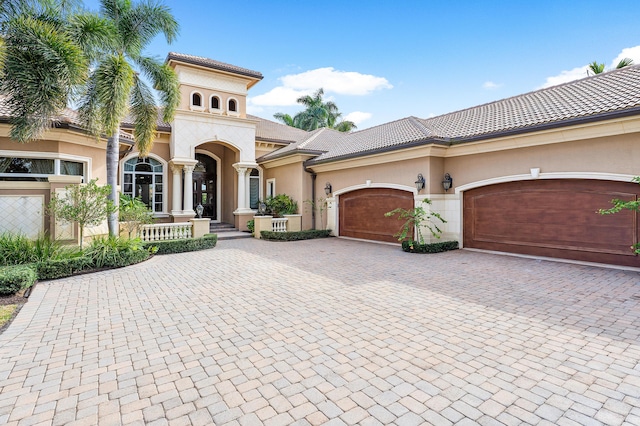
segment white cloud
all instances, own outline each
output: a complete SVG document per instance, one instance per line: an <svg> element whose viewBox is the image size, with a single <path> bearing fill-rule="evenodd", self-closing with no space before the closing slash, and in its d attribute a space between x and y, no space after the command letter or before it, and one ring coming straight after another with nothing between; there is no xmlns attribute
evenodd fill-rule
<svg viewBox="0 0 640 426"><path fill-rule="evenodd" d="M280 78L284 87L300 90L315 90L321 87L327 92L332 92L337 94L352 95L366 95L376 90L385 89L389 89L393 87L385 78L356 72L339 71L331 67L325 67L312 70L297 74L288 75Z"/></svg>
<svg viewBox="0 0 640 426"><path fill-rule="evenodd" d="M570 70L564 70L558 75L547 77L545 83L538 88L545 88L587 77L588 64L583 66L574 68ZM621 59L628 58L632 59L635 64L640 64L640 46L634 46L636 47L624 48L611 63L608 69L613 69Z"/></svg>
<svg viewBox="0 0 640 426"><path fill-rule="evenodd" d="M371 118L372 114L367 112L355 111L350 113L345 116L344 117L345 120L354 122L355 124L359 126L362 122L367 120Z"/></svg>
<svg viewBox="0 0 640 426"><path fill-rule="evenodd" d="M555 76L548 77L543 85L538 88L545 88L557 85L582 78L587 77L588 65L583 65L585 66L575 68L571 70L564 70L559 74Z"/></svg>
<svg viewBox="0 0 640 426"><path fill-rule="evenodd" d="M325 67L299 73L287 75L279 78L281 85L263 94L248 99L249 104L263 106L289 106L296 105L296 100L301 96L311 94L319 88L323 88L325 93L325 99L330 100L330 93L341 95L353 95L357 96L366 95L377 90L393 88L386 78L354 72L336 70L332 67Z"/></svg>
<svg viewBox="0 0 640 426"><path fill-rule="evenodd" d="M297 105L296 100L300 97L311 93L311 91L296 90L289 87L278 86L264 94L249 98L249 104L261 106L288 106Z"/></svg>
<svg viewBox="0 0 640 426"><path fill-rule="evenodd" d="M502 86L502 84L495 83L491 81L487 81L481 86L485 89L490 90L496 89Z"/></svg>
<svg viewBox="0 0 640 426"><path fill-rule="evenodd" d="M618 63L623 59L628 58L632 59L634 64L640 64L640 46L636 46L634 47L626 48L622 50L620 54L610 63L610 68L615 68Z"/></svg>

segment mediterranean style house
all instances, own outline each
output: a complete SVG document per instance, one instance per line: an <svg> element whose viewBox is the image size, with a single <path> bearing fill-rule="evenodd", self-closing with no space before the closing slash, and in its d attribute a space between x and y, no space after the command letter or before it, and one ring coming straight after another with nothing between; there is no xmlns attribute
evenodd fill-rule
<svg viewBox="0 0 640 426"><path fill-rule="evenodd" d="M120 192L141 198L151 208L159 222L183 222L195 217L194 206L201 204L212 222L231 223L243 231L258 209L259 200L281 193L289 194L301 207L303 229L327 227L337 236L393 243L400 222L383 214L398 207L412 208L428 198L433 201L429 208L446 218L443 239L457 239L462 247L639 267L640 260L631 248L640 233L638 214L628 211L602 216L595 211L609 207L611 199L638 200L640 185L631 182L640 169L640 66L633 66L428 119L409 117L352 133L340 133L326 128L307 132L246 114L247 92L263 78L259 72L201 57L169 52L167 63L175 69L180 81L181 101L173 123L158 123L157 137L150 155L141 159L134 148L131 123L122 122L119 177ZM44 211L52 194L67 185L97 178L105 184L105 142L86 135L70 110L39 141L22 145L9 140L8 116L0 107L0 216L0 231L20 231L32 236L47 231L59 238L74 238L74 227L55 224ZM326 198L328 210L321 216L304 208L305 201Z"/></svg>

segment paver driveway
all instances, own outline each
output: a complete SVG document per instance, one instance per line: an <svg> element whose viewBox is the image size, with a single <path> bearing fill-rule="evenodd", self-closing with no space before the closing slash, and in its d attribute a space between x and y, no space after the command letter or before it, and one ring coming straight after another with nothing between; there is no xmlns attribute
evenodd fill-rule
<svg viewBox="0 0 640 426"><path fill-rule="evenodd" d="M640 274L636 273L461 251L432 255L409 255L392 246L333 239L286 243L249 240L222 241L214 250L158 257L128 268L39 284L14 323L0 338L0 423L19 424L292 424L598 424L640 424Z"/></svg>

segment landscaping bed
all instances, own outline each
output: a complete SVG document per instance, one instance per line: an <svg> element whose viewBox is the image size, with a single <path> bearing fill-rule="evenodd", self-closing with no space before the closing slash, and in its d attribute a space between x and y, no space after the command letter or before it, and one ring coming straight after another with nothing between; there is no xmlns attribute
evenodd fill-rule
<svg viewBox="0 0 640 426"><path fill-rule="evenodd" d="M330 236L330 230L304 230L306 231L288 232L283 232L261 231L261 238L270 241L295 241L320 238L325 238Z"/></svg>
<svg viewBox="0 0 640 426"><path fill-rule="evenodd" d="M428 254L437 253L459 249L458 241L448 241L426 244L421 244L416 241L402 241L402 247L403 251L411 253L417 253Z"/></svg>

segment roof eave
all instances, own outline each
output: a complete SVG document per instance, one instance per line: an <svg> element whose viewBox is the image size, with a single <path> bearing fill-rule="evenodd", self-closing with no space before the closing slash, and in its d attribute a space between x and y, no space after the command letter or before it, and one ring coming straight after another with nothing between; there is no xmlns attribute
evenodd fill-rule
<svg viewBox="0 0 640 426"><path fill-rule="evenodd" d="M448 146L452 144L447 141L439 139L430 138L428 139L423 139L404 144L391 146L353 153L343 155L320 160L312 159L308 160L308 165L310 166L346 160L389 152L410 148L418 146L431 144L435 145Z"/></svg>

